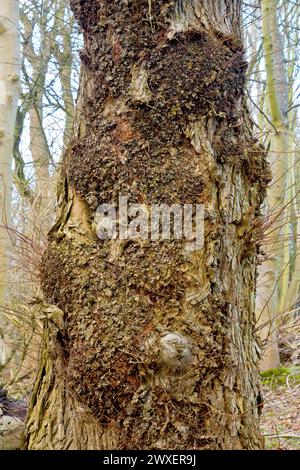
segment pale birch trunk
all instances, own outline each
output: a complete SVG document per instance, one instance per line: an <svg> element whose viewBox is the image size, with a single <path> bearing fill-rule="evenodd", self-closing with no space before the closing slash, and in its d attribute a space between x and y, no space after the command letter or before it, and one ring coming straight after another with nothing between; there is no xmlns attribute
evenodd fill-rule
<svg viewBox="0 0 300 470"><path fill-rule="evenodd" d="M28 416L26 446L30 449L257 449L263 445L259 430L260 393L254 305L257 246L255 235L268 174L264 153L252 138L244 94L246 67L240 33L240 0L203 0L122 2L106 0L100 2L72 0L71 4L85 36L80 99L75 133L65 157L60 183L58 220L49 235L49 245L42 267L42 286L49 306L42 306L44 322L44 347ZM153 203L205 204L205 240L203 249L184 255L185 241L102 241L97 238L94 225L98 203L118 202L119 195L127 195L130 203L144 202L150 210Z"/></svg>
<svg viewBox="0 0 300 470"><path fill-rule="evenodd" d="M277 0L262 0L262 13L263 41L267 80L267 97L270 113L270 118L274 128L271 132L269 158L273 178L267 193L267 212L270 218L274 218L274 222L266 234L265 250L268 257L258 269L259 274L256 301L256 311L262 339L267 346L261 364L261 370L266 370L276 368L280 365L276 326L276 315L279 315L281 306L280 294L287 290L288 284L289 262L287 240L284 241L287 226L286 213L284 206L287 201L286 194L286 188L287 172L289 167L287 114L288 106L288 98L287 75L285 65L282 40L277 19Z"/></svg>
<svg viewBox="0 0 300 470"><path fill-rule="evenodd" d="M0 306L4 304L6 300L8 261L8 252L10 244L10 237L6 227L10 225L11 209L12 173L12 156L14 136L14 131L19 93L20 50L19 30L19 21L18 0L1 0L0 5ZM0 349L4 347L1 340Z"/></svg>

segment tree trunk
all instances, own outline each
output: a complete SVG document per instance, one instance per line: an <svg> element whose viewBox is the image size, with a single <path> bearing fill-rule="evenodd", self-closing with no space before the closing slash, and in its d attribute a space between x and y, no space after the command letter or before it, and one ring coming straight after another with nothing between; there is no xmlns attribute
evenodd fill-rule
<svg viewBox="0 0 300 470"><path fill-rule="evenodd" d="M263 445L259 430L260 389L257 365L259 352L255 336L254 300L257 254L256 230L259 226L259 210L269 176L264 153L252 138L244 95L246 65L240 35L240 0L200 1L86 1L72 0L71 4L84 34L83 67L75 135L66 154L60 183L58 220L51 231L42 269L42 285L49 307L44 307L44 348L28 417L26 445L29 449L169 449L191 448L208 449L257 449ZM130 203L159 204L205 204L204 249L187 252L184 240L98 240L95 231L96 208L101 203L118 203L120 195L127 196Z"/></svg>
<svg viewBox="0 0 300 470"><path fill-rule="evenodd" d="M33 42L34 25L30 20L27 15L22 12L21 18L25 36L27 39L23 47L23 51L26 62L30 64L32 79L31 85L32 91L32 96L31 105L29 109L30 125L30 151L34 168L35 178L34 199L31 205L31 209L30 218L35 231L35 236L39 235L35 227L42 227L45 232L50 228L50 210L52 199L51 182L49 166L50 166L50 152L43 124L44 91L46 86L46 79L48 67L51 55L51 41L47 35L46 31L47 27L47 22L43 15L39 19L40 41L35 46L39 49L36 53ZM45 2L45 12L49 12L49 3Z"/></svg>
<svg viewBox="0 0 300 470"><path fill-rule="evenodd" d="M4 304L6 299L8 262L8 251L10 244L10 239L8 231L6 227L10 225L11 209L12 167L12 159L14 131L19 93L20 46L18 27L19 12L17 0L1 0L0 7L0 306ZM5 348L1 338L0 337L0 350ZM5 353L0 351L5 358Z"/></svg>
<svg viewBox="0 0 300 470"><path fill-rule="evenodd" d="M256 308L261 337L265 344L265 351L261 363L261 371L277 368L280 364L279 352L276 323L276 315L282 313L285 296L288 291L289 277L289 234L289 221L287 217L289 208L285 208L286 204L291 203L286 195L289 186L286 182L289 176L288 168L292 166L289 162L289 133L287 116L288 106L288 95L287 76L283 49L283 43L277 17L277 0L262 0L262 24L264 37L263 41L267 79L267 95L271 121L274 127L271 131L269 158L273 179L267 193L268 215L275 220L266 236L266 246L267 258L259 268Z"/></svg>
<svg viewBox="0 0 300 470"><path fill-rule="evenodd" d="M58 30L62 38L62 45L57 44L54 52L59 68L60 81L66 122L65 126L63 143L65 148L67 147L70 137L71 138L74 119L75 105L72 90L72 84L74 68L74 60L72 48L72 36L74 32L74 23L75 25L74 17L70 13L68 2L64 0L59 0L58 5L58 10L56 16Z"/></svg>

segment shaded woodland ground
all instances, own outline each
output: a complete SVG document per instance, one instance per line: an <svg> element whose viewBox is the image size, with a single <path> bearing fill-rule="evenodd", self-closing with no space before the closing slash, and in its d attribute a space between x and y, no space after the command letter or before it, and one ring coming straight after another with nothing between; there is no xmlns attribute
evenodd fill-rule
<svg viewBox="0 0 300 470"><path fill-rule="evenodd" d="M265 381L263 388L264 394L264 406L261 418L261 425L262 431L265 436L265 445L267 449L276 450L300 450L300 368L295 368L294 371L289 370L288 374L283 373L283 375L278 377L270 377L268 381Z"/></svg>

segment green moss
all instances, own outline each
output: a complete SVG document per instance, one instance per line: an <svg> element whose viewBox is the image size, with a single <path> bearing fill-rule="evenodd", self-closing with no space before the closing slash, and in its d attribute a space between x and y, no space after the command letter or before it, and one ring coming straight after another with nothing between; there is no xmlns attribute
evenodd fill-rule
<svg viewBox="0 0 300 470"><path fill-rule="evenodd" d="M280 367L276 369L271 369L267 371L261 372L262 384L273 387L284 385L286 384L288 379L293 385L300 384L300 367L292 367L288 368L284 367Z"/></svg>

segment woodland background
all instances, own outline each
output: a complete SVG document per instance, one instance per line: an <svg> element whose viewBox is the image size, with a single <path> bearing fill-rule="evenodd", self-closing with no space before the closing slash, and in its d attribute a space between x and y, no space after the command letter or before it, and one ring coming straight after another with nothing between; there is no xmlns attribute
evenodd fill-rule
<svg viewBox="0 0 300 470"><path fill-rule="evenodd" d="M15 0L2 0L0 7L0 210L2 223L0 227L0 358L1 384L13 398L26 403L35 377L41 339L42 323L35 300L39 298L39 272L41 260L47 241L47 233L54 221L57 177L64 151L72 134L80 70L81 35L66 0L20 0L18 12ZM243 33L249 67L247 73L247 97L257 139L267 150L274 181L268 186L260 233L260 259L257 295L257 328L263 342L264 350L261 372L265 395L262 425L268 448L300 449L300 188L300 3L292 0L250 0L243 5ZM11 109L4 109L1 99L3 95L1 79L10 73ZM3 44L7 13L11 15L10 26L14 33L10 44ZM18 439L20 424L17 420L10 434L12 439ZM271 8L271 14L266 15L266 8ZM11 198L9 188L13 188Z"/></svg>

